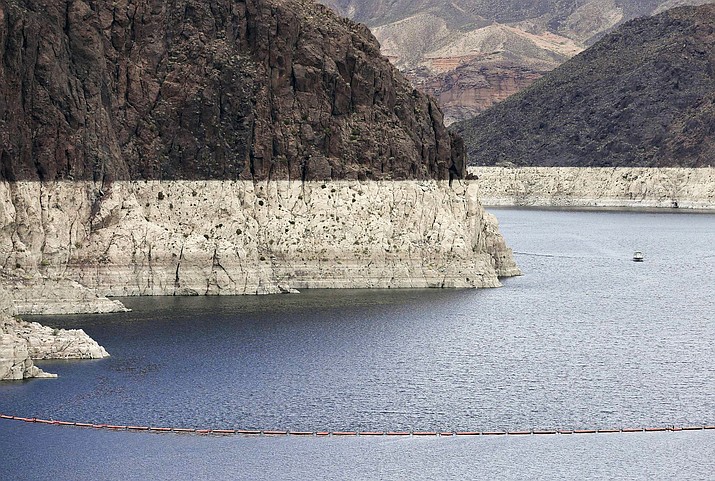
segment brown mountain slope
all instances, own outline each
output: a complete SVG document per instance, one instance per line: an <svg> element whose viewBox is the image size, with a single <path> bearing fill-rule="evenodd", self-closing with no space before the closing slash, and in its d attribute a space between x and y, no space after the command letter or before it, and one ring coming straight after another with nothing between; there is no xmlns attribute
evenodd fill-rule
<svg viewBox="0 0 715 481"><path fill-rule="evenodd" d="M543 166L673 166L696 167L712 165L715 154L715 4L698 7L684 7L671 10L654 17L631 21L549 74L529 88L471 120L456 124L453 129L464 136L471 164L490 165L508 162L518 165Z"/></svg>
<svg viewBox="0 0 715 481"><path fill-rule="evenodd" d="M538 0L527 2L512 0L424 0L418 1L396 0L388 2L384 0L322 0L338 11L370 26L381 44L383 52L420 88L438 98L448 122L470 118L497 102L520 90L582 50L621 23L636 17L651 15L673 6L703 4L711 0Z"/></svg>
<svg viewBox="0 0 715 481"><path fill-rule="evenodd" d="M331 10L308 0L215 0L207 3L196 0L117 0L109 3L86 0L0 0L0 179L97 179L286 179L367 179L445 178L462 173L464 157L460 142L450 138L435 102L415 90L379 53L379 45L366 27L336 16Z"/></svg>

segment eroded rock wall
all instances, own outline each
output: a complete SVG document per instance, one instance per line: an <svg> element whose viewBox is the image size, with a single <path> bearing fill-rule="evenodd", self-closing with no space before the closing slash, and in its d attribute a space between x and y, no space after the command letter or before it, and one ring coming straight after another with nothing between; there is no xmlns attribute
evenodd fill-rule
<svg viewBox="0 0 715 481"><path fill-rule="evenodd" d="M513 168L491 167L469 167L470 174L478 177L479 195L481 201L487 206L533 206L618 207L715 209L715 168L688 169L684 168L589 168L567 167L531 167Z"/></svg>
<svg viewBox="0 0 715 481"><path fill-rule="evenodd" d="M40 183L36 182L0 183L5 230L0 243L0 261L29 275L75 280L103 295L128 295L253 294L281 292L290 288L433 287L490 287L499 285L498 277L519 273L492 218L485 214L476 196L476 186L467 182L429 181L374 182L344 181L331 182L253 181L143 181L113 183L97 204L86 200L94 196L91 185L73 182Z"/></svg>

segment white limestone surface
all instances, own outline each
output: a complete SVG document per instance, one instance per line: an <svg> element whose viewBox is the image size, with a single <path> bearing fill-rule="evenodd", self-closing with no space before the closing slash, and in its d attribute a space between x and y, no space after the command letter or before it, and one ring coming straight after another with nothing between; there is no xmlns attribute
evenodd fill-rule
<svg viewBox="0 0 715 481"><path fill-rule="evenodd" d="M53 374L46 373L36 366L34 364L29 353L28 346L25 340L13 334L7 334L0 331L0 381L17 380L21 380L29 378L42 378L57 377ZM0 319L0 324L4 321Z"/></svg>
<svg viewBox="0 0 715 481"><path fill-rule="evenodd" d="M648 208L715 209L715 168L590 168L566 167L469 167L469 173L477 178L480 199L483 204L489 206L609 207Z"/></svg>
<svg viewBox="0 0 715 481"><path fill-rule="evenodd" d="M72 280L59 278L48 278L36 275L31 277L22 277L4 278L0 277L0 281L4 280L4 284L13 298L12 315L56 315L125 312L129 310L119 301L109 299L103 296L99 296L92 290L87 288Z"/></svg>
<svg viewBox="0 0 715 481"><path fill-rule="evenodd" d="M65 359L99 359L109 357L108 352L81 329L56 329L33 322L15 319L11 321L7 320L2 327L3 332L16 336L25 341L30 358L34 360Z"/></svg>
<svg viewBox="0 0 715 481"><path fill-rule="evenodd" d="M76 330L54 329L35 322L27 322L8 315L14 308L11 292L0 285L0 381L9 380L20 380L30 378L51 378L57 376L45 372L33 364L33 360L56 359L98 359L110 356L106 350L90 337L82 330Z"/></svg>
<svg viewBox="0 0 715 481"><path fill-rule="evenodd" d="M169 295L262 294L310 288L496 287L500 276L518 275L518 270L492 216L485 213L478 200L476 184L467 182L426 181L374 182L345 181L323 182L278 181L128 181L102 185L85 182L32 182L0 183L0 262L26 275L75 281L101 295Z"/></svg>

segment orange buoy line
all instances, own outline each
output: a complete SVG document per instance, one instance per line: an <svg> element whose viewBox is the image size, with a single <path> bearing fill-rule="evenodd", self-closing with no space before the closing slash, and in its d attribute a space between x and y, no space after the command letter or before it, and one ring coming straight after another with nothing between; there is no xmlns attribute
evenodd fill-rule
<svg viewBox="0 0 715 481"><path fill-rule="evenodd" d="M276 436L323 437L371 437L384 436L395 437L399 436L404 437L410 436L415 437L514 436L537 435L565 435L652 432L673 432L707 430L715 430L715 425L692 426L678 426L639 428L583 429L530 430L514 431L305 431L271 430L219 429L202 429L147 426L100 424L62 421L31 418L0 414L0 419L61 426L67 426L120 431L166 433L177 433L211 435Z"/></svg>

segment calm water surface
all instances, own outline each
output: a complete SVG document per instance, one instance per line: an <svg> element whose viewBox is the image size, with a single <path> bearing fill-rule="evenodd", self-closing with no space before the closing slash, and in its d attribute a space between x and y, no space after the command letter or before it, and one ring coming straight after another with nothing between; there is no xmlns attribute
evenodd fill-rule
<svg viewBox="0 0 715 481"><path fill-rule="evenodd" d="M116 315L42 318L42 322L57 327L82 327L113 355L101 361L39 363L61 378L0 385L0 411L12 414L92 422L190 427L314 430L507 430L632 427L715 424L715 214L497 210L502 229L525 276L504 281L505 288L487 290L312 291L298 295L226 298L132 298L123 300L134 312ZM371 439L226 439L117 433L20 425L3 420L0 424L0 462L18 479L82 478L71 462L53 463L63 453L84 452L106 478L131 479L151 470L130 471L126 459L142 459L160 472L182 460L193 459L192 469L175 473L171 479L197 478L195 470L225 479L237 478L233 468L241 467L244 479L326 477L338 479L467 477L478 468L480 474L503 477L602 476L648 477L674 469L705 480L715 469L715 436L712 432L629 434L540 438L396 440ZM26 445L29 452L45 455L53 470L26 467L30 456L10 456L6 446ZM645 263L630 261L634 250L644 251Z"/></svg>

